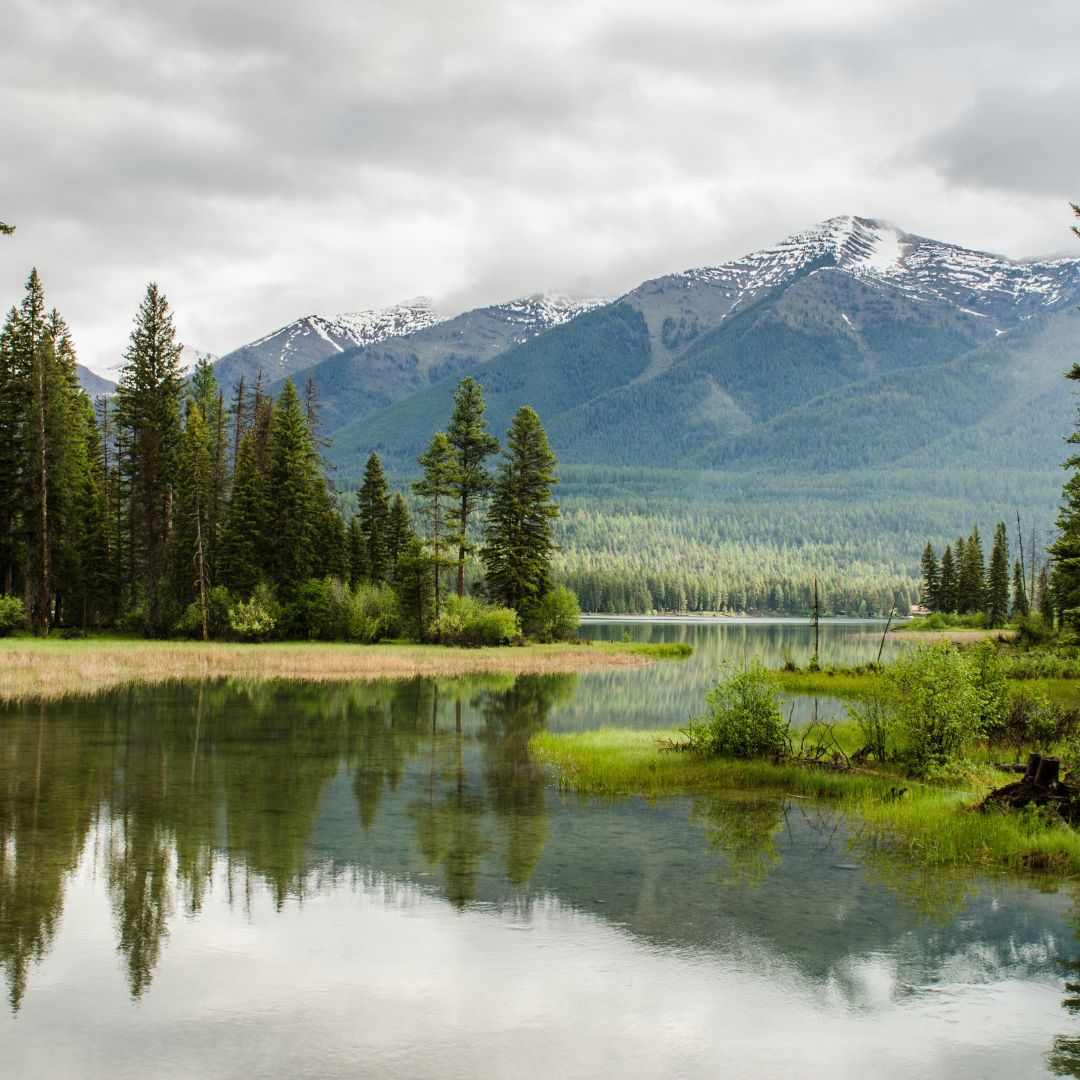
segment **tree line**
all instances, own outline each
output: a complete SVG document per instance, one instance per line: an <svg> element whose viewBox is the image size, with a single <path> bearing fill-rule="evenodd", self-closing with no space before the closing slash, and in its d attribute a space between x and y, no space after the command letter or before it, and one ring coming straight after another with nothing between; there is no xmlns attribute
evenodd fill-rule
<svg viewBox="0 0 1080 1080"><path fill-rule="evenodd" d="M1001 628L1012 618L1028 616L1032 611L1040 611L1048 622L1053 622L1053 593L1045 563L1036 571L1034 539L1030 546L1030 564L1028 568L1020 556L1010 562L1010 548L1005 522L999 522L996 527L988 563L985 558L978 524L974 525L969 536L946 545L939 556L929 541L922 552L920 603L934 612L965 615L983 614L990 628ZM1018 544L1022 547L1022 537L1018 537Z"/></svg>
<svg viewBox="0 0 1080 1080"><path fill-rule="evenodd" d="M93 402L78 385L72 337L58 312L47 308L39 275L32 271L21 304L11 309L0 336L0 629L21 623L43 635L54 629L113 627L150 636L336 638L367 640L402 634L418 639L474 643L516 640L519 636L566 637L577 625L577 599L552 583L555 460L537 413L525 406L514 415L497 468L488 468L500 444L487 430L482 389L471 377L460 382L446 431L437 433L419 461L421 476L411 485L417 523L402 492L391 494L378 454L370 453L352 514L346 523L326 460L315 387L310 380L302 396L290 379L273 399L261 378L236 384L227 399L208 360L185 375L170 306L156 284L149 285L135 319L114 398ZM478 560L483 576L465 571Z"/></svg>

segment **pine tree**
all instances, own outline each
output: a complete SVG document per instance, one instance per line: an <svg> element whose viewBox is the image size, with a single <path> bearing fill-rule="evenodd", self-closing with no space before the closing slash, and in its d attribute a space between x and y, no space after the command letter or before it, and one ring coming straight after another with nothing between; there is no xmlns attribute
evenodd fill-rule
<svg viewBox="0 0 1080 1080"><path fill-rule="evenodd" d="M191 376L190 395L197 405L207 430L207 446L210 457L210 469L209 486L204 497L204 545L207 580L216 583L220 538L224 520L229 482L228 456L229 440L229 421L224 396L214 374L212 364L202 356L196 364Z"/></svg>
<svg viewBox="0 0 1080 1080"><path fill-rule="evenodd" d="M137 315L117 387L117 423L126 436L120 467L128 484L128 521L133 583L141 589L146 606L144 624L149 635L158 636L165 630L161 594L166 564L166 546L171 529L181 428L180 407L182 392L181 353L167 301L155 283L150 283Z"/></svg>
<svg viewBox="0 0 1080 1080"><path fill-rule="evenodd" d="M978 526L974 525L970 536L963 544L959 568L957 591L957 609L962 614L972 614L982 611L984 607L985 579L985 566Z"/></svg>
<svg viewBox="0 0 1080 1080"><path fill-rule="evenodd" d="M455 527L446 522L453 500L460 490L460 474L453 450L445 432L436 432L426 451L418 460L423 470L422 478L412 484L412 489L421 501L421 513L428 522L428 539L434 574L434 592L435 618L437 622L441 612L441 583L442 571L455 563L449 556L450 548L460 540Z"/></svg>
<svg viewBox="0 0 1080 1080"><path fill-rule="evenodd" d="M396 571L395 592L398 598L405 634L414 640L424 640L432 617L434 597L434 570L430 555L419 538L413 536L399 555Z"/></svg>
<svg viewBox="0 0 1080 1080"><path fill-rule="evenodd" d="M991 552L985 592L986 600L985 608L990 628L998 628L1005 625L1009 610L1009 551L1005 523L1000 521L995 530L994 542Z"/></svg>
<svg viewBox="0 0 1080 1080"><path fill-rule="evenodd" d="M1071 474L1063 485L1062 502L1056 522L1059 533L1049 550L1053 565L1051 585L1058 614L1063 625L1074 630L1080 630L1080 453L1072 453L1064 464L1064 468L1071 470ZM1072 446L1080 445L1080 412L1076 428L1065 440ZM1074 364L1065 377L1080 383L1080 364Z"/></svg>
<svg viewBox="0 0 1080 1080"><path fill-rule="evenodd" d="M364 536L367 574L373 583L388 581L389 572L387 542L387 529L389 506L386 478L378 455L373 451L367 462L361 487L358 493L358 514L361 530Z"/></svg>
<svg viewBox="0 0 1080 1080"><path fill-rule="evenodd" d="M392 576L396 578L396 563L408 544L414 537L408 506L400 491L391 499L387 522L386 541L388 562L391 568Z"/></svg>
<svg viewBox="0 0 1080 1080"><path fill-rule="evenodd" d="M1055 613L1053 592L1047 568L1045 564L1040 570L1036 588L1036 604L1039 612L1047 626L1053 626Z"/></svg>
<svg viewBox="0 0 1080 1080"><path fill-rule="evenodd" d="M367 556L367 544L358 515L350 518L346 532L346 543L349 559L349 583L353 587L360 583L369 579Z"/></svg>
<svg viewBox="0 0 1080 1080"><path fill-rule="evenodd" d="M173 528L170 541L175 597L181 609L194 601L199 607L202 641L208 638L207 598L212 584L209 569L208 545L210 530L211 502L214 484L212 439L197 400L193 396L188 398L185 423L180 443L177 493Z"/></svg>
<svg viewBox="0 0 1080 1080"><path fill-rule="evenodd" d="M942 555L939 577L939 604L937 610L946 613L953 613L956 609L956 596L957 572L951 545L947 545Z"/></svg>
<svg viewBox="0 0 1080 1080"><path fill-rule="evenodd" d="M1028 598L1024 588L1024 572L1019 560L1014 561L1012 592L1013 600L1011 612L1012 616L1026 617L1029 613Z"/></svg>
<svg viewBox="0 0 1080 1080"><path fill-rule="evenodd" d="M223 581L230 590L245 598L250 596L258 583L266 574L269 549L267 534L270 524L270 518L265 476L257 466L254 433L248 430L241 437L235 464L231 496L222 537L222 557Z"/></svg>
<svg viewBox="0 0 1080 1080"><path fill-rule="evenodd" d="M920 602L931 610L940 610L940 570L936 554L931 543L927 542L921 558L922 586L920 594Z"/></svg>
<svg viewBox="0 0 1080 1080"><path fill-rule="evenodd" d="M454 399L454 407L447 433L456 460L457 472L454 484L458 510L457 595L464 596L465 560L471 548L468 542L469 519L476 513L480 499L491 489L491 477L484 466L485 460L499 450L498 440L489 433L484 415L485 407L481 385L467 375L459 384Z"/></svg>
<svg viewBox="0 0 1080 1080"><path fill-rule="evenodd" d="M481 556L485 566L488 591L495 599L517 611L526 626L534 606L550 589L551 562L554 551L552 520L558 516L558 508L551 498L551 488L558 482L554 472L557 460L551 452L546 434L536 413L526 405L518 410L507 433L507 442L493 487Z"/></svg>
<svg viewBox="0 0 1080 1080"><path fill-rule="evenodd" d="M317 530L322 522L324 507L319 488L322 483L305 413L292 380L288 378L275 406L270 439L268 480L272 509L273 527L269 535L273 552L271 566L279 597L284 601L292 599L300 585L312 575L316 559Z"/></svg>

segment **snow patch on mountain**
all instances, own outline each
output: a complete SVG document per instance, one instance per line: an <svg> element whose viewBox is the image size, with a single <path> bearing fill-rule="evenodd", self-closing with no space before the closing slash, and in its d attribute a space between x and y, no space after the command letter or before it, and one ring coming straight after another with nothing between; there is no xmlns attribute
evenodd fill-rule
<svg viewBox="0 0 1080 1080"><path fill-rule="evenodd" d="M514 334L514 343L521 343L553 327L561 325L585 312L604 305L609 301L598 299L580 299L552 293L539 293L528 297L519 298L496 306L495 310L505 314L508 321L520 328L520 332Z"/></svg>
<svg viewBox="0 0 1080 1080"><path fill-rule="evenodd" d="M723 290L732 301L729 313L741 303L813 269L833 267L869 282L882 282L905 293L913 299L943 301L976 315L994 314L1013 319L1036 308L1053 305L1080 290L1080 260L1068 258L1027 261L1016 261L903 232L888 222L852 216L835 217L769 247L720 266L691 269L678 276L690 283L702 282Z"/></svg>

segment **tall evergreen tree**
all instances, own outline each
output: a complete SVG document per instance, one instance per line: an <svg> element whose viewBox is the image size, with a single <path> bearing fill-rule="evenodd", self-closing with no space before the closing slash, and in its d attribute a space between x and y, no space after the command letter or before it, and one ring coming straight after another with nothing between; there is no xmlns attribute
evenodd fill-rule
<svg viewBox="0 0 1080 1080"><path fill-rule="evenodd" d="M1052 566L1051 585L1059 617L1063 625L1074 630L1080 630L1080 452L1073 452L1066 460L1063 467L1071 471L1063 486L1061 504L1056 522L1059 533L1049 550ZM1080 445L1080 411L1076 427L1064 440L1073 447ZM1074 364L1065 377L1075 382L1080 382L1080 364Z"/></svg>
<svg viewBox="0 0 1080 1080"><path fill-rule="evenodd" d="M939 601L938 610L945 613L953 613L956 609L957 570L953 555L952 547L947 545L942 555L939 576Z"/></svg>
<svg viewBox="0 0 1080 1080"><path fill-rule="evenodd" d="M358 493L358 516L361 530L364 536L367 573L370 580L375 583L387 581L389 576L389 565L386 534L387 530L389 507L387 483L378 453L372 452L367 462L361 487Z"/></svg>
<svg viewBox="0 0 1080 1080"><path fill-rule="evenodd" d="M480 500L490 491L491 479L484 462L499 449L498 440L489 433L484 415L485 407L481 385L468 375L459 384L454 399L454 407L448 428L447 435L455 457L457 469L454 483L458 517L457 533L458 541L456 590L459 596L464 596L465 564L467 555L471 549L468 538L470 518L476 513Z"/></svg>
<svg viewBox="0 0 1080 1080"><path fill-rule="evenodd" d="M207 432L207 447L210 457L209 485L204 498L204 546L207 577L210 582L216 581L221 531L223 526L229 485L228 453L230 437L228 412L224 396L218 383L211 364L204 356L197 361L191 377L190 395L197 405Z"/></svg>
<svg viewBox="0 0 1080 1080"><path fill-rule="evenodd" d="M193 395L187 402L185 423L180 443L177 491L173 528L170 540L175 596L181 608L194 601L199 607L202 641L208 638L207 599L212 583L208 553L211 524L211 505L215 481L213 459L212 438L197 400Z"/></svg>
<svg viewBox="0 0 1080 1080"><path fill-rule="evenodd" d="M982 611L984 606L985 578L985 564L978 527L976 523L969 537L963 544L962 554L959 567L957 593L957 609L962 614L972 614Z"/></svg>
<svg viewBox="0 0 1080 1080"><path fill-rule="evenodd" d="M936 554L932 545L929 541L923 551L921 559L922 585L920 595L920 602L931 610L940 610L940 570Z"/></svg>
<svg viewBox="0 0 1080 1080"><path fill-rule="evenodd" d="M388 562L395 577L396 573L395 568L398 560L408 544L414 537L408 506L400 491L391 499L387 522L387 552Z"/></svg>
<svg viewBox="0 0 1080 1080"><path fill-rule="evenodd" d="M986 612L989 625L994 628L1004 626L1008 618L1010 581L1009 568L1009 550L1005 522L999 522L995 530L994 542L992 547L986 583Z"/></svg>
<svg viewBox="0 0 1080 1080"><path fill-rule="evenodd" d="M275 407L270 439L269 490L273 502L272 565L275 583L281 600L291 599L301 584L312 575L316 562L317 530L323 522L324 507L319 488L322 483L305 413L292 380L287 379Z"/></svg>
<svg viewBox="0 0 1080 1080"><path fill-rule="evenodd" d="M254 432L248 431L242 434L236 458L231 495L222 538L222 557L223 581L230 590L244 597L249 597L261 578L265 576L270 555L267 536L270 526L269 502L265 475L257 465Z"/></svg>
<svg viewBox="0 0 1080 1080"><path fill-rule="evenodd" d="M551 521L560 513L551 496L552 486L558 482L554 471L557 461L550 449L546 434L536 413L525 405L514 415L494 484L481 556L485 566L488 591L494 598L517 611L526 625L534 606L550 589L551 562L555 548Z"/></svg>
<svg viewBox="0 0 1080 1080"><path fill-rule="evenodd" d="M1036 589L1036 602L1037 608L1045 623L1049 626L1054 624L1055 609L1053 591L1047 568L1044 564L1039 571Z"/></svg>
<svg viewBox="0 0 1080 1080"><path fill-rule="evenodd" d="M455 523L448 524L447 518L452 508L452 504L460 489L460 473L453 449L445 433L437 432L433 437L426 451L419 459L423 472L421 479L412 484L413 491L421 500L421 513L428 522L427 536L433 564L435 617L437 622L441 612L441 581L443 569L455 565L449 554L450 550L459 540Z"/></svg>
<svg viewBox="0 0 1080 1080"><path fill-rule="evenodd" d="M127 436L120 467L127 480L133 586L140 587L145 603L144 629L154 637L165 630L161 595L167 542L171 530L181 428L180 409L183 383L180 362L181 353L167 301L154 282L150 284L139 309L116 390L118 424Z"/></svg>
<svg viewBox="0 0 1080 1080"><path fill-rule="evenodd" d="M1015 560L1013 569L1012 602L1011 612L1013 616L1026 617L1029 613L1029 606L1027 594L1024 587L1024 572L1019 560Z"/></svg>
<svg viewBox="0 0 1080 1080"><path fill-rule="evenodd" d="M354 587L369 578L367 559L367 544L358 515L353 515L349 521L346 532L346 543L349 559L349 584Z"/></svg>

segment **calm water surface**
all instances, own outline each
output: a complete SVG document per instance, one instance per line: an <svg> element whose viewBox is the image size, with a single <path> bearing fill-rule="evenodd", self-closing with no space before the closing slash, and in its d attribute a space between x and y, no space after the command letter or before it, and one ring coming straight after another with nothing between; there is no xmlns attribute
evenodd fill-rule
<svg viewBox="0 0 1080 1080"><path fill-rule="evenodd" d="M8 1001L0 1016L3 1075L17 1077L815 1077L1021 1077L1080 1074L1080 1034L1070 984L1080 980L1077 897L1072 887L914 873L901 862L866 854L850 825L809 800L726 797L607 803L560 796L526 754L527 739L542 728L680 722L727 653L798 646L806 627L635 626L633 634L686 635L700 650L691 662L607 675L393 682L340 686L206 684L119 692L84 701L0 712L0 964ZM873 626L823 628L839 660L869 652ZM589 634L621 637L623 626L593 625Z"/></svg>

